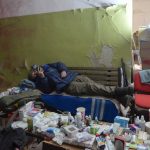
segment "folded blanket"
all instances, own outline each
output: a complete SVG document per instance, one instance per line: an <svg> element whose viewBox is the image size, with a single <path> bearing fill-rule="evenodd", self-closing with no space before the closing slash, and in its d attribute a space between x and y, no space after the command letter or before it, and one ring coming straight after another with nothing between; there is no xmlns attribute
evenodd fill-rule
<svg viewBox="0 0 150 150"><path fill-rule="evenodd" d="M150 84L150 69L146 70L143 70L139 72L140 77L141 79L141 83Z"/></svg>
<svg viewBox="0 0 150 150"><path fill-rule="evenodd" d="M18 102L22 100L23 102L24 100L24 104L26 103L25 99L29 99L31 102L31 100L35 100L39 98L42 92L36 89L34 90L30 90L22 92L17 94L4 96L5 97L0 98L0 110L3 110L10 106L14 105L14 104L18 105Z"/></svg>

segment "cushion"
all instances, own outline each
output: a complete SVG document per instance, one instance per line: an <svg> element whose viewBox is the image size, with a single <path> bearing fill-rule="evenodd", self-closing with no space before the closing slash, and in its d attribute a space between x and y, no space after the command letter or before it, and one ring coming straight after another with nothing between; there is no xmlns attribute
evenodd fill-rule
<svg viewBox="0 0 150 150"><path fill-rule="evenodd" d="M141 83L141 81L139 73L136 73L134 76L134 85L135 91L147 92L150 93L150 84Z"/></svg>
<svg viewBox="0 0 150 150"><path fill-rule="evenodd" d="M150 107L150 95L140 94L135 94L135 104L140 107L149 109Z"/></svg>

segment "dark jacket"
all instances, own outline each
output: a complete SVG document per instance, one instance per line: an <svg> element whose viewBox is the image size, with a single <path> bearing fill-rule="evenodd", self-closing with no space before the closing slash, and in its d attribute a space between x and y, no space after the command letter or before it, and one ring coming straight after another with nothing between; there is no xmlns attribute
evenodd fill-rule
<svg viewBox="0 0 150 150"><path fill-rule="evenodd" d="M44 69L45 78L43 78L37 77L34 82L35 82L36 86L36 88L40 89L41 91L45 93L49 93L53 91L54 90L59 93L62 92L67 85L74 80L74 79L78 74L78 73L68 70L69 69L65 66L66 65L60 62L56 62L58 63L46 64L41 67ZM61 78L61 73L62 71L66 71L67 72L67 76L65 78Z"/></svg>
<svg viewBox="0 0 150 150"><path fill-rule="evenodd" d="M18 149L23 150L25 145L27 141L27 137L25 131L21 128L14 129L10 128L6 128L1 131L0 132L0 150L14 150L16 148L20 148Z"/></svg>

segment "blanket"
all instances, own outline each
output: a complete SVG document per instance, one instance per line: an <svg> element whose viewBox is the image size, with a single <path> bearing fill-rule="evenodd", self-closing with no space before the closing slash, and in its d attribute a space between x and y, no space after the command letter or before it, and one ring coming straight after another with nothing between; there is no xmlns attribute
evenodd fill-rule
<svg viewBox="0 0 150 150"><path fill-rule="evenodd" d="M8 107L14 105L18 106L19 104L23 105L27 103L28 101L35 100L39 99L41 94L41 91L40 91L36 89L34 90L30 90L19 93L12 95L7 95L3 97L0 98L0 110L1 110L5 111Z"/></svg>
<svg viewBox="0 0 150 150"><path fill-rule="evenodd" d="M83 97L76 96L62 95L55 94L53 95L44 94L42 95L41 96L41 101L45 103L45 104L49 106L57 109L63 111L68 111L72 113L74 116L76 113L76 109L79 107L83 107L86 109L85 114L86 115L91 115L92 119L95 119L96 116L98 119L99 120L110 122L113 122L115 117L118 115L119 115L119 110L114 103L110 99L102 98Z"/></svg>

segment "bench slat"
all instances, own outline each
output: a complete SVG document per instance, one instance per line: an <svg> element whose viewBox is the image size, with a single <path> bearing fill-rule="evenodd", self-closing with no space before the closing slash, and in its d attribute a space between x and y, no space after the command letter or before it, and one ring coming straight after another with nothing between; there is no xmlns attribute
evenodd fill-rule
<svg viewBox="0 0 150 150"><path fill-rule="evenodd" d="M103 67L105 68L101 67L67 67L71 70L93 70L106 71L104 70L108 71L111 70L109 71L114 71L112 70L116 71L119 69L117 68L107 68Z"/></svg>
<svg viewBox="0 0 150 150"><path fill-rule="evenodd" d="M70 70L77 72L82 75L85 75L93 80L98 83L100 83L104 85L111 86L118 86L118 68L113 68L97 67L69 67Z"/></svg>

